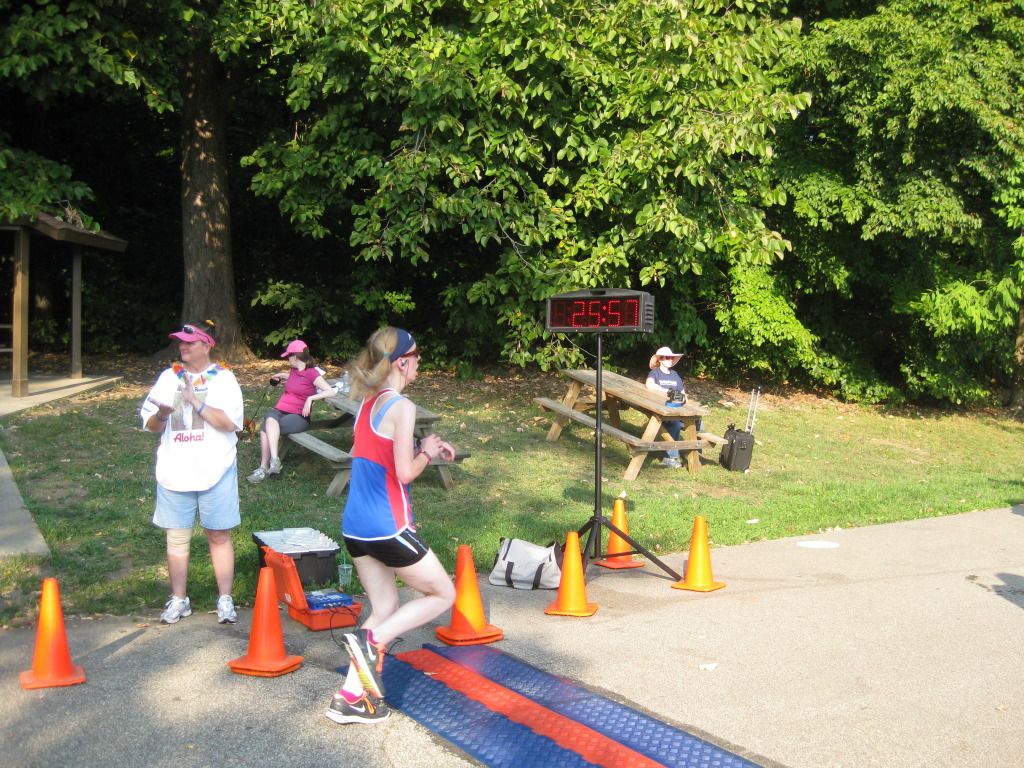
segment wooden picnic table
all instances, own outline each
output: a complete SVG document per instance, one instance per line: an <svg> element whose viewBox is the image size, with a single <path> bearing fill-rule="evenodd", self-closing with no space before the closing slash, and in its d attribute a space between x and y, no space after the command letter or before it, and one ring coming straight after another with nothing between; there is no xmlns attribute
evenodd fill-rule
<svg viewBox="0 0 1024 768"><path fill-rule="evenodd" d="M710 412L692 399L680 407L667 406L665 394L647 389L645 384L605 370L602 376L602 404L611 424L602 423L602 434L625 443L631 458L624 474L626 480L636 479L649 453L678 449L685 460L689 472L696 473L701 467L698 451L726 443L725 439L709 432L697 432L698 421ZM574 421L596 429L596 419L584 411L597 406L592 396L580 398L585 386L596 389L596 371L588 369L570 369L559 372L570 380L568 389L561 401L538 397L533 400L543 408L556 414L546 439L553 442L557 440L568 421ZM637 436L621 428L620 411L632 408L647 416L648 420L642 435ZM674 441L662 425L669 420L681 421L683 425L683 440Z"/></svg>
<svg viewBox="0 0 1024 768"><path fill-rule="evenodd" d="M326 403L340 413L341 417L340 425L350 424L357 415L361 401L352 400L346 395L337 394L323 399ZM417 438L423 437L430 433L432 425L442 417L418 405L414 433ZM336 383L332 380L328 380L329 384Z"/></svg>
<svg viewBox="0 0 1024 768"><path fill-rule="evenodd" d="M326 496L339 496L346 486L351 473L351 453L321 439L311 433L315 431L331 430L341 427L351 428L360 406L360 401L355 401L344 395L338 394L323 399L326 403L338 412L334 417L312 421L308 431L287 435L290 442L301 446L327 460L337 471L329 486ZM450 467L470 456L469 452L458 450L452 462L436 458L429 466L437 469L444 487L447 491L455 486ZM417 404L417 411L414 435L418 440L433 432L433 426L442 417ZM331 385L336 380L328 380Z"/></svg>

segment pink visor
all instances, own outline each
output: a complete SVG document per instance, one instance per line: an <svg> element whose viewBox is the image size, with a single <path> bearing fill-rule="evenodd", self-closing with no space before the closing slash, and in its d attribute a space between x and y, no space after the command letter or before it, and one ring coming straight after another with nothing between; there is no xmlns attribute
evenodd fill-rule
<svg viewBox="0 0 1024 768"><path fill-rule="evenodd" d="M202 342L213 348L216 343L212 336L200 329L190 324L184 324L182 328L169 334L169 338L172 338L187 342Z"/></svg>

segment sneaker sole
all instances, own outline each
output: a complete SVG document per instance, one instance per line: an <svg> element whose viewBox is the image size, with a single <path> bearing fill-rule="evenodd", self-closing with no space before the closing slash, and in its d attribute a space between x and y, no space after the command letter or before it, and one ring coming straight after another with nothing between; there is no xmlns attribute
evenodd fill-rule
<svg viewBox="0 0 1024 768"><path fill-rule="evenodd" d="M190 616L192 612L189 610L186 612L181 613L178 617L171 620L161 617L161 623L170 625L178 623L181 619Z"/></svg>
<svg viewBox="0 0 1024 768"><path fill-rule="evenodd" d="M351 661L366 692L377 698L384 698L384 692L383 683L375 669L369 662L354 635L347 635L345 638L347 650Z"/></svg>
<svg viewBox="0 0 1024 768"><path fill-rule="evenodd" d="M360 716L352 715L346 715L339 713L332 709L328 708L325 712L326 717L336 723L341 724L350 724L354 723L371 724L375 724L387 720L391 714L390 709L383 717L375 718L364 718Z"/></svg>

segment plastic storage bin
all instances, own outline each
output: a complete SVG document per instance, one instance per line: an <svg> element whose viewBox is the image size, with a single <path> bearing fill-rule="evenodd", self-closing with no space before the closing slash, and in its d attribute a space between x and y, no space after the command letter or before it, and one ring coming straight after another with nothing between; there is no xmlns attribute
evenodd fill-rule
<svg viewBox="0 0 1024 768"><path fill-rule="evenodd" d="M348 594L338 593L306 592L300 583L294 559L288 555L276 552L270 546L261 549L269 566L273 569L279 601L285 603L289 617L315 631L334 629L356 625L363 605L354 602Z"/></svg>
<svg viewBox="0 0 1024 768"><path fill-rule="evenodd" d="M337 577L337 554L340 548L339 544L318 530L311 528L287 528L279 531L261 531L253 533L253 539L257 546L259 557L259 567L266 567L266 560L261 546L268 546L276 551L289 556L293 559L302 585L307 586L336 583Z"/></svg>

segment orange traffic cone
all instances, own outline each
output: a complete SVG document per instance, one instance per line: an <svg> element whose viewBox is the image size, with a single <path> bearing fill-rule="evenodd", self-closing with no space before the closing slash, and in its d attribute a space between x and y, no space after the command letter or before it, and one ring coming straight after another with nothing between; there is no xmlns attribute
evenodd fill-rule
<svg viewBox="0 0 1024 768"><path fill-rule="evenodd" d="M82 667L73 663L69 652L57 578L45 578L43 583L32 670L20 672L19 679L22 689L33 689L49 687L68 686L86 682L86 677Z"/></svg>
<svg viewBox="0 0 1024 768"><path fill-rule="evenodd" d="M643 567L644 563L632 559L632 550L629 544L617 534L613 532L609 532L606 554L605 558L593 564L612 569L622 569ZM620 497L614 500L611 524L624 534L629 535L624 498Z"/></svg>
<svg viewBox="0 0 1024 768"><path fill-rule="evenodd" d="M503 638L503 631L498 627L488 624L484 614L477 576L473 562L471 547L467 545L459 545L457 552L457 564L455 581L456 599L452 611L451 624L446 627L435 628L435 633L440 640L450 645L466 645L490 643Z"/></svg>
<svg viewBox="0 0 1024 768"><path fill-rule="evenodd" d="M556 600L545 609L547 615L558 615L584 617L593 615L598 609L597 603L587 603L586 599L584 575L578 533L574 531L567 534L562 563L562 572Z"/></svg>
<svg viewBox="0 0 1024 768"><path fill-rule="evenodd" d="M287 655L284 644L277 599L277 591L273 569L269 566L260 569L254 610L247 655L228 662L229 669L237 673L265 677L279 676L293 671L301 667L304 657Z"/></svg>
<svg viewBox="0 0 1024 768"><path fill-rule="evenodd" d="M723 588L727 585L722 582L715 582L713 579L706 523L704 516L695 516L689 555L684 581L677 582L671 586L678 589L702 592L708 592Z"/></svg>

